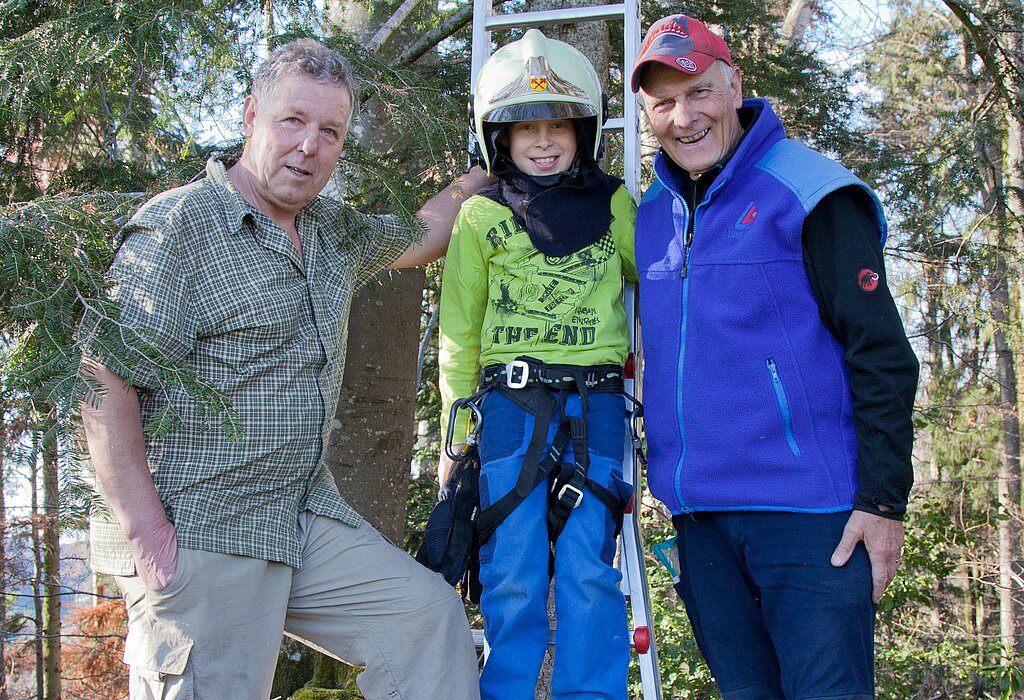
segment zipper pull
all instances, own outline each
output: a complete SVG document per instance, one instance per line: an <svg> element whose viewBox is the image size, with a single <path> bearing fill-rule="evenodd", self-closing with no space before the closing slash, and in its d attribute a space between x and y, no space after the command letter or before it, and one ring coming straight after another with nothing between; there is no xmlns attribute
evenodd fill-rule
<svg viewBox="0 0 1024 700"><path fill-rule="evenodd" d="M772 376L773 382L778 382L780 381L776 365L773 358L768 358L766 362L767 367Z"/></svg>
<svg viewBox="0 0 1024 700"><path fill-rule="evenodd" d="M680 276L684 279L687 277L688 271L688 264L689 252L693 243L693 234L692 230L688 232L684 246L682 265Z"/></svg>

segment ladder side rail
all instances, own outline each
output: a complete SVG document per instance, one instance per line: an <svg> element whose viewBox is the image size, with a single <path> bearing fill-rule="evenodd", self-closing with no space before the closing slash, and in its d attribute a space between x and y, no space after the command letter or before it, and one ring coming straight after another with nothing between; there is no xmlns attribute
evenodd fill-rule
<svg viewBox="0 0 1024 700"><path fill-rule="evenodd" d="M651 617L651 605L643 562L643 548L638 522L624 528L621 543L624 551L633 553L626 557L626 567L632 580L635 584L630 594L629 604L636 628L636 621L640 620L646 623L648 635L647 641L649 645L645 653L638 650L637 658L641 679L644 700L660 700L662 696L656 640ZM632 519L639 519L639 508L625 517ZM638 641L634 635L634 642Z"/></svg>
<svg viewBox="0 0 1024 700"><path fill-rule="evenodd" d="M629 606L633 622L635 643L636 627L647 626L649 647L645 652L637 654L644 700L661 700L662 694L654 621L644 560L644 547L640 520L642 501L640 490L640 465L630 442L626 449L623 474L626 481L634 487L633 508L625 514L620 539L620 546L624 592L629 594ZM630 351L634 356L634 378L626 379L624 388L632 395L639 398L637 389L640 384L639 368L635 354L637 333L639 329L636 312L637 285L625 284L623 291L623 299L627 317L634 320L629 326L630 342Z"/></svg>
<svg viewBox="0 0 1024 700"><path fill-rule="evenodd" d="M472 104L472 96L475 92L476 84L480 70L491 53L490 42L491 37L486 25L488 18L492 16L493 10L492 0L474 0L474 6L472 24L471 70L470 79L470 104Z"/></svg>
<svg viewBox="0 0 1024 700"><path fill-rule="evenodd" d="M644 700L662 700L662 691L656 639L648 582L644 562L644 549L640 519L642 507L640 465L634 451L629 449L625 467L628 471L628 480L634 488L634 506L628 515L628 527L624 525L620 543L625 560L624 575L630 594L630 608L635 624L638 619L649 627L649 647L646 653L637 655ZM639 50L640 40L640 11L639 0L625 0L623 15L622 120L623 154L623 178L627 188L636 200L640 200L640 138L641 128L637 102L629 83L630 68ZM629 326L629 350L633 357L634 377L627 382L630 393L639 399L642 393L642 385L639 359L637 355L639 320L637 309L638 288L636 284L625 284L623 296L627 318L633 319Z"/></svg>
<svg viewBox="0 0 1024 700"><path fill-rule="evenodd" d="M623 15L623 32L624 38L622 74L623 104L623 177L627 188L638 202L640 197L640 125L636 99L631 90L629 79L631 66L639 50L640 36L640 9L639 0L626 0ZM636 348L631 339L631 351ZM637 318L634 314L629 318Z"/></svg>

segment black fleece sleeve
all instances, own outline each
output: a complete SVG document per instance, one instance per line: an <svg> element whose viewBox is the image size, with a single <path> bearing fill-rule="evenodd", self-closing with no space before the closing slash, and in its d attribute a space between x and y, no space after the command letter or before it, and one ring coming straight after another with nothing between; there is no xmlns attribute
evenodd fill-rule
<svg viewBox="0 0 1024 700"><path fill-rule="evenodd" d="M845 349L845 360L849 368L857 442L860 489L855 498L854 509L900 520L903 516L914 477L911 457L913 438L912 411L920 366L907 338L887 283L878 233L873 223L867 193L857 187L846 187L828 195L807 215L802 234L804 264L824 323Z"/></svg>

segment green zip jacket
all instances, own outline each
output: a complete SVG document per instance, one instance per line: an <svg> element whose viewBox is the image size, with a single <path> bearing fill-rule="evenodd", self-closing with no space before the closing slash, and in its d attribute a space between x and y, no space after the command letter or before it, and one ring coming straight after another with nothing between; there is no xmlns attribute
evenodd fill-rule
<svg viewBox="0 0 1024 700"><path fill-rule="evenodd" d="M479 195L465 201L456 220L445 260L441 298L440 327L440 384L442 397L441 436L446 435L450 407L457 398L471 395L477 389L481 367L506 363L524 354L546 363L579 365L624 364L628 351L628 326L622 299L622 277L634 283L637 279L633 239L636 205L627 189L622 185L611 198L612 222L605 236L577 252L561 257L547 257L535 248L526 231L517 224L510 208ZM465 441L466 424L461 413L452 439L456 444Z"/></svg>

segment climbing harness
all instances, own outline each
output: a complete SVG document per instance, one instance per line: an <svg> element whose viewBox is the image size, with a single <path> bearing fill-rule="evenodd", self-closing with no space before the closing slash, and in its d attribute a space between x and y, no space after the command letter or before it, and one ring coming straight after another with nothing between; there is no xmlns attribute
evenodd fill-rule
<svg viewBox="0 0 1024 700"><path fill-rule="evenodd" d="M581 504L588 490L610 510L616 525L615 535L620 531L626 503L617 494L588 477L590 459L587 436L587 419L589 396L594 393L624 393L623 368L613 365L587 367L548 364L523 356L502 365L494 365L484 369L481 378L481 392L494 390L534 416L534 427L515 488L482 511L478 519L477 527L480 544L485 543L505 518L539 485L550 479L547 521L549 542L552 549L573 510ZM566 402L574 392L580 396L582 416L567 415ZM551 446L545 453L548 429L557 412L560 418ZM573 463L561 461L570 439L573 446Z"/></svg>

